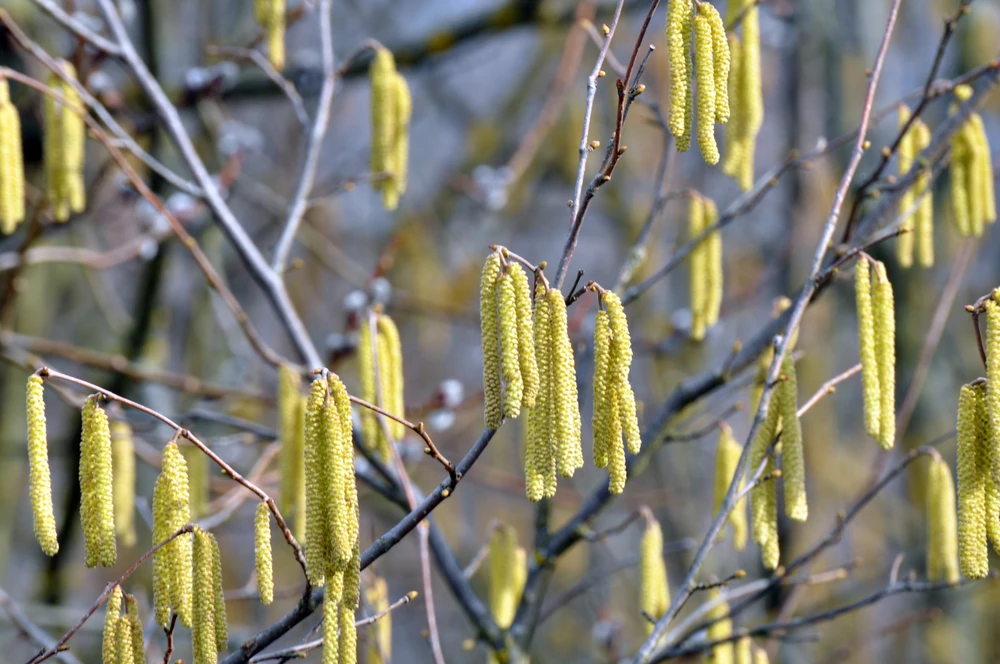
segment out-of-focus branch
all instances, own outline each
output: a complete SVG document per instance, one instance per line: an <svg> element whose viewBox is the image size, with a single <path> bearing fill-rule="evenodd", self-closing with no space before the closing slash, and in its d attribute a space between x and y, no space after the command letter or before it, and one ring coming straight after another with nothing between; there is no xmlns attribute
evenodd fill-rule
<svg viewBox="0 0 1000 664"><path fill-rule="evenodd" d="M54 648L54 641L46 632L31 621L3 588L0 588L0 606L4 609L11 623L26 637L42 647L42 651ZM66 664L83 664L73 654L67 651L61 651L55 656Z"/></svg>
<svg viewBox="0 0 1000 664"><path fill-rule="evenodd" d="M226 46L210 45L205 50L210 55L232 58L251 62L261 70L287 97L302 128L308 127L309 119L302 98L295 86L277 70L259 49Z"/></svg>

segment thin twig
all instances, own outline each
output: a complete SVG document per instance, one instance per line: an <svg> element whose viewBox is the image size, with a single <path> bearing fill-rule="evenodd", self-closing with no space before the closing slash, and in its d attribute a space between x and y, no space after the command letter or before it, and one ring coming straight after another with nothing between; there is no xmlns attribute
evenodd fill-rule
<svg viewBox="0 0 1000 664"><path fill-rule="evenodd" d="M445 457L441 453L427 432L422 421L414 424L403 417L393 414L383 408L352 395L350 401L395 421L415 432L423 441L425 445L425 453L433 458L445 468L454 481L455 470L454 465Z"/></svg>
<svg viewBox="0 0 1000 664"><path fill-rule="evenodd" d="M26 637L42 647L39 654L54 647L53 639L41 628L34 624L4 589L0 587L0 605L6 613L11 623ZM80 660L76 658L73 654L66 651L61 651L55 656L66 664L81 664Z"/></svg>
<svg viewBox="0 0 1000 664"><path fill-rule="evenodd" d="M278 71L261 51L257 49L228 46L208 45L205 51L210 55L234 58L251 62L261 70L285 95L288 99L300 124L304 127L308 126L309 120L302 98L293 84Z"/></svg>
<svg viewBox="0 0 1000 664"><path fill-rule="evenodd" d="M172 613L168 626L163 628L166 642L163 659L163 664L170 664L170 657L172 656L174 649L174 635L178 617L177 613Z"/></svg>

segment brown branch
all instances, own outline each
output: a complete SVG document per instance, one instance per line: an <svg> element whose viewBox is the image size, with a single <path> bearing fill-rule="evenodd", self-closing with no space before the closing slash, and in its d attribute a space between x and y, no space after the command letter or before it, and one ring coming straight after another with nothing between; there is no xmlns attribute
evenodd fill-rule
<svg viewBox="0 0 1000 664"><path fill-rule="evenodd" d="M170 658L174 650L174 633L178 617L176 613L172 613L170 621L168 626L163 628L164 633L165 633L166 645L163 658L163 664L170 664Z"/></svg>
<svg viewBox="0 0 1000 664"><path fill-rule="evenodd" d="M445 457L441 453L427 432L423 422L414 424L402 417L395 415L376 405L351 395L350 400L355 403L403 425L417 434L425 443L425 453L433 458L444 467L454 482L455 476L455 469L453 464Z"/></svg>
<svg viewBox="0 0 1000 664"><path fill-rule="evenodd" d="M41 628L33 623L8 594L4 589L0 587L0 605L6 613L10 621L24 637L42 646L36 657L40 656L44 651L53 647L53 639ZM81 664L80 660L67 651L61 651L56 655L59 659L67 664Z"/></svg>

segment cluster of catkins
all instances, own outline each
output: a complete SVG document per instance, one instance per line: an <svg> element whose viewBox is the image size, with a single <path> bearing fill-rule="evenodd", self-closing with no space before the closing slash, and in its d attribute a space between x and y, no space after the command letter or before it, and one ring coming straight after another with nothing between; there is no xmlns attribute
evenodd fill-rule
<svg viewBox="0 0 1000 664"><path fill-rule="evenodd" d="M390 317L376 309L369 314L361 315L358 345L359 374L362 399L378 405L388 412L398 417L404 417L404 400L403 359L398 329ZM395 420L380 417L376 412L366 408L361 411L363 444L384 462L391 460L391 442L401 439L405 433L405 425Z"/></svg>
<svg viewBox="0 0 1000 664"><path fill-rule="evenodd" d="M754 645L750 636L744 636L734 641L729 641L713 646L707 654L705 661L728 664L768 664L769 659L766 651ZM733 628L732 619L728 617L730 612L729 604L722 595L720 588L714 587L709 591L707 602L713 603L705 618L713 621L707 629L706 639L713 642L731 638L733 634Z"/></svg>
<svg viewBox="0 0 1000 664"><path fill-rule="evenodd" d="M357 660L357 636L354 618L360 599L359 505L354 470L353 435L350 398L341 380L334 374L329 373L314 379L305 407L304 452L305 486L305 554L308 577L314 587L325 586L323 664L354 664Z"/></svg>
<svg viewBox="0 0 1000 664"><path fill-rule="evenodd" d="M667 571L663 555L663 535L661 526L647 506L641 509L645 527L640 542L639 575L640 599L640 611L653 620L659 620L670 607L670 595ZM647 636L652 633L653 623L645 619L645 632Z"/></svg>
<svg viewBox="0 0 1000 664"><path fill-rule="evenodd" d="M265 30L268 56L270 62L279 73L284 67L285 61L286 0L254 0L253 12L255 21Z"/></svg>
<svg viewBox="0 0 1000 664"><path fill-rule="evenodd" d="M748 475L753 478L763 463L765 472L751 490L751 515L754 540L762 548L762 563L766 569L775 569L779 563L780 549L778 536L777 491L775 479L780 476L783 481L785 512L791 520L804 521L809 517L805 483L805 470L801 424L798 416L796 367L788 351L782 362L780 374L766 413L765 420L752 442L749 454ZM781 453L781 471L777 470L776 456Z"/></svg>
<svg viewBox="0 0 1000 664"><path fill-rule="evenodd" d="M705 239L692 249L689 259L690 305L692 318L691 325L691 338L697 341L703 340L707 329L713 326L718 322L723 296L723 261L721 232L717 230L709 234ZM713 201L698 194L692 194L689 210L689 237L692 241L717 222L718 215L717 207Z"/></svg>
<svg viewBox="0 0 1000 664"><path fill-rule="evenodd" d="M142 664L146 662L143 625L139 617L137 600L134 595L124 594L120 586L116 585L107 600L102 642L102 664ZM123 600L125 605L125 613L121 613Z"/></svg>
<svg viewBox="0 0 1000 664"><path fill-rule="evenodd" d="M952 140L951 179L951 199L956 225L961 235L979 237L983 234L985 224L995 222L997 218L992 158L982 119L978 113L972 113ZM958 85L954 91L956 99L960 102L968 100L974 91L967 85ZM953 104L950 111L954 113L958 107Z"/></svg>
<svg viewBox="0 0 1000 664"><path fill-rule="evenodd" d="M883 449L890 449L895 443L895 317L892 285L887 276L885 265L881 262L874 262L875 271L873 284L867 257L862 257L857 263L855 276L856 300L859 334L859 352L862 368L862 381L864 400L864 419L866 431L876 439Z"/></svg>
<svg viewBox="0 0 1000 664"><path fill-rule="evenodd" d="M737 180L742 190L746 191L751 188L754 178L754 159L757 137L763 122L764 112L761 73L761 56L759 36L758 0L728 0L726 23L732 26L741 15L742 39L734 34L728 38L732 62L729 79L732 116L726 128L726 155L721 167L723 173Z"/></svg>
<svg viewBox="0 0 1000 664"><path fill-rule="evenodd" d="M8 79L0 77L0 231L9 235L25 217L24 173L20 121L19 115L11 100Z"/></svg>
<svg viewBox="0 0 1000 664"><path fill-rule="evenodd" d="M897 240L897 255L900 266L905 268L912 267L915 247L918 262L921 267L931 267L934 262L933 227L933 190L931 186L931 173L925 164L915 164L916 156L930 145L930 130L922 120L918 118L911 122L898 147L899 173L901 179L916 165L919 170L916 186L905 191L900 199L899 209L903 219L901 228L905 231ZM901 105L898 112L898 122L901 129L910 121L911 111L907 106ZM910 212L916 201L917 205L915 212Z"/></svg>
<svg viewBox="0 0 1000 664"><path fill-rule="evenodd" d="M510 525L498 523L493 527L489 545L487 562L489 607L496 624L502 629L508 629L513 622L527 578L527 555L525 549L519 545L516 530ZM494 664L506 660L491 651L488 661Z"/></svg>
<svg viewBox="0 0 1000 664"><path fill-rule="evenodd" d="M730 50L722 20L716 9L708 2L700 2L696 11L691 0L672 0L668 7L666 30L671 88L668 129L676 137L678 150L682 152L689 150L694 112L692 78L696 77L698 89L697 120L697 137L702 156L709 165L717 164L720 157L714 134L715 123L727 123L731 117L728 84L730 73ZM694 54L692 59L692 32Z"/></svg>
<svg viewBox="0 0 1000 664"><path fill-rule="evenodd" d="M71 83L53 73L49 79L49 87L61 95L65 103L46 94L44 104L43 148L46 176L46 196L55 221L67 221L71 213L79 213L85 208L86 196L83 174L85 155L85 123L81 113L83 108L78 93ZM57 64L66 78L75 82L76 72L72 64L61 59Z"/></svg>
<svg viewBox="0 0 1000 664"><path fill-rule="evenodd" d="M382 192L385 210L394 210L406 188L409 147L409 128L412 110L412 100L405 78L397 71L391 51L378 46L370 68L372 141L371 148L371 171L385 176L373 180L373 187Z"/></svg>

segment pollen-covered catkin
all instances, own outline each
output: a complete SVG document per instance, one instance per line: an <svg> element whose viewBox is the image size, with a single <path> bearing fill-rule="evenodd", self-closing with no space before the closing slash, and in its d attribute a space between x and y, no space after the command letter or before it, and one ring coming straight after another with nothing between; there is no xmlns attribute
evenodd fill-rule
<svg viewBox="0 0 1000 664"><path fill-rule="evenodd" d="M741 91L742 63L742 43L737 35L732 34L728 36L728 44L731 61L729 76L726 88L729 96L730 118L726 125L725 132L725 153L722 159L721 171L725 174L734 178L738 173L742 161L744 129L742 125L745 120L745 109L742 103Z"/></svg>
<svg viewBox="0 0 1000 664"><path fill-rule="evenodd" d="M216 538L210 532L208 536L212 555L212 572L213 586L212 590L214 634L216 651L224 651L228 649L228 620L223 587L223 580L221 560L221 553Z"/></svg>
<svg viewBox="0 0 1000 664"><path fill-rule="evenodd" d="M530 408L534 406L539 387L539 380L534 348L534 341L530 289L526 275L519 263L513 262L508 265L508 275L511 279L514 287L515 297L515 308L517 320L518 356L523 389L522 394L522 405Z"/></svg>
<svg viewBox="0 0 1000 664"><path fill-rule="evenodd" d="M696 341L700 341L704 339L707 324L706 317L706 311L708 272L707 256L704 242L693 248L688 258L689 267L690 308L692 320L691 325L691 338ZM688 228L688 236L691 241L697 238L705 229L705 211L704 202L701 196L696 195L691 198L689 207Z"/></svg>
<svg viewBox="0 0 1000 664"><path fill-rule="evenodd" d="M193 589L192 647L194 664L215 664L217 660L213 582L212 545L207 532L197 528L194 534L193 555L194 566Z"/></svg>
<svg viewBox="0 0 1000 664"><path fill-rule="evenodd" d="M25 216L25 204L23 156L19 113L10 98L9 85L6 78L0 78L0 232L8 234L12 233Z"/></svg>
<svg viewBox="0 0 1000 664"><path fill-rule="evenodd" d="M51 481L48 458L47 440L43 382L40 376L32 374L28 379L26 393L27 431L27 442L29 465L29 493L33 516L34 535L45 555L54 556L59 549L53 507Z"/></svg>
<svg viewBox="0 0 1000 664"><path fill-rule="evenodd" d="M985 406L994 453L989 460L990 464L988 468L994 482L1000 487L1000 455L996 448L1000 434L1000 305L996 300L996 293L984 302L984 309L986 316L986 335L985 340L986 362L986 376L987 380L984 392Z"/></svg>
<svg viewBox="0 0 1000 664"><path fill-rule="evenodd" d="M53 217L58 221L66 221L72 212L81 212L85 206L83 175L85 144L85 124L80 114L81 106L80 98L75 88L54 73L48 80L49 87L63 96L63 101L58 101L47 94L45 100L44 152L47 189L46 193L53 210ZM63 59L57 63L66 79L76 80L76 71L72 64Z"/></svg>
<svg viewBox="0 0 1000 664"><path fill-rule="evenodd" d="M895 319L893 293L893 288L887 276L885 265L877 261L873 290L872 301L874 317L875 348L879 380L879 432L877 440L883 449L890 449L895 443Z"/></svg>
<svg viewBox="0 0 1000 664"><path fill-rule="evenodd" d="M98 397L92 396L86 400L82 410L82 433L80 449L79 479L81 496L80 503L80 514L85 546L85 563L89 567L100 565L107 567L114 565L116 558L111 437L107 415L98 403Z"/></svg>
<svg viewBox="0 0 1000 664"><path fill-rule="evenodd" d="M497 292L497 301L499 321L501 375L503 382L502 408L504 417L508 419L516 419L520 414L523 392L523 383L520 370L517 314L515 304L515 290L512 277L503 272L498 279Z"/></svg>
<svg viewBox="0 0 1000 664"><path fill-rule="evenodd" d="M372 137L371 154L371 172L376 173L389 173L392 165L391 152L396 119L396 71L394 58L391 52L384 48L376 48L370 68L371 102L371 133ZM382 189L386 180L373 179L373 187L378 190Z"/></svg>
<svg viewBox="0 0 1000 664"><path fill-rule="evenodd" d="M380 345L379 366L380 377L385 376L382 382L381 406L391 413L399 417L405 417L403 358L400 336L397 327L392 319L384 313L378 313L376 325L381 344L384 338L385 351L383 354ZM405 437L406 427L402 423L395 420L390 419L385 422L393 440L397 441Z"/></svg>
<svg viewBox="0 0 1000 664"><path fill-rule="evenodd" d="M116 585L107 599L105 619L102 640L102 658L103 664L118 664L118 624L121 612L123 594L120 586Z"/></svg>
<svg viewBox="0 0 1000 664"><path fill-rule="evenodd" d="M487 428L498 429L502 422L502 386L500 376L500 367L499 318L497 302L497 285L502 268L500 254L495 252L490 254L484 265L481 278L480 300L481 338L484 370L483 371L485 407L485 421Z"/></svg>
<svg viewBox="0 0 1000 664"><path fill-rule="evenodd" d="M168 626L171 612L170 601L170 552L165 545L156 551L153 558L153 602L154 616L156 623L162 627ZM163 540L170 535L168 531L171 507L171 491L170 480L166 473L161 472L154 485L152 507L152 539L154 545Z"/></svg>
<svg viewBox="0 0 1000 664"><path fill-rule="evenodd" d="M624 437L626 449L633 455L640 453L641 443L641 436L638 424L636 402L629 378L633 357L629 328L622 302L618 295L611 291L605 291L601 297L608 315L611 334L612 386L617 394L622 436Z"/></svg>
<svg viewBox="0 0 1000 664"><path fill-rule="evenodd" d="M934 198L930 169L923 166L917 180L916 193L920 197L914 220L917 261L920 266L925 268L934 266L934 243L933 228ZM931 133L926 124L918 119L914 124L913 131L914 154L918 154L930 145Z"/></svg>
<svg viewBox="0 0 1000 664"><path fill-rule="evenodd" d="M975 385L964 385L960 390L957 420L958 543L959 557L962 575L969 579L984 578L988 572L988 553L986 519L985 490L988 471L982 467L979 452L979 440L986 432L982 431L982 421L977 412L982 398L978 393L982 387Z"/></svg>
<svg viewBox="0 0 1000 664"><path fill-rule="evenodd" d="M549 305L551 333L550 342L551 347L550 388L554 441L559 473L566 477L572 477L577 469L582 468L583 462L579 405L574 353L569 336L566 306L562 293L557 289L550 289L546 295ZM551 494L555 493L554 481L551 487Z"/></svg>
<svg viewBox="0 0 1000 664"><path fill-rule="evenodd" d="M527 444L524 451L525 459L524 465L525 471L526 495L529 500L536 501L543 499L547 486L555 487L556 459L553 448L552 411L553 413L551 338L551 310L544 285L540 280L536 288L534 326L535 353L539 377L539 392L536 398L536 405L529 410Z"/></svg>
<svg viewBox="0 0 1000 664"><path fill-rule="evenodd" d="M762 549L762 564L767 569L776 569L780 553L777 526L777 501L775 481L771 479L758 482L751 490L751 520L754 540ZM781 417L780 409L775 394L769 402L765 420L752 441L747 472L749 478L753 478L766 457L767 461L761 479L774 472L775 466L774 460L775 452L767 458L767 453L777 433Z"/></svg>
<svg viewBox="0 0 1000 664"><path fill-rule="evenodd" d="M973 139L978 146L981 156L979 167L982 172L980 182L980 189L978 193L981 199L982 213L986 223L994 223L997 219L994 185L993 164L991 150L982 117L977 113L973 113L970 117L973 133Z"/></svg>
<svg viewBox="0 0 1000 664"><path fill-rule="evenodd" d="M132 632L129 619L123 615L118 620L116 632L116 645L118 653L118 657L115 664L135 664L134 656L135 652L132 645ZM139 664L142 664L144 660L139 660Z"/></svg>
<svg viewBox="0 0 1000 664"><path fill-rule="evenodd" d="M703 246L706 267L705 306L704 318L706 327L710 328L717 324L719 319L723 297L724 280L723 263L723 251L721 231L716 230L705 239ZM703 199L704 211L703 228L708 228L714 225L718 219L718 211L715 202L708 198Z"/></svg>
<svg viewBox="0 0 1000 664"><path fill-rule="evenodd" d="M131 427L125 420L117 419L110 424L113 467L113 490L114 522L116 534L120 537L123 545L127 547L135 546L136 534L134 519L135 507L135 486L136 478L134 446Z"/></svg>
<svg viewBox="0 0 1000 664"><path fill-rule="evenodd" d="M752 639L748 636L744 636L734 643L734 664L753 664Z"/></svg>
<svg viewBox="0 0 1000 664"><path fill-rule="evenodd" d="M670 81L670 105L668 117L668 127L672 135L678 139L678 151L685 151L690 142L690 133L685 134L686 127L690 127L690 119L686 117L691 91L691 71L689 66L690 54L690 35L693 7L691 0L673 0L667 6L666 38L668 49Z"/></svg>
<svg viewBox="0 0 1000 664"><path fill-rule="evenodd" d="M265 503L259 503L257 509L255 517L255 563L258 589L262 605L269 605L273 600L274 583L273 578L273 569L270 530L270 511Z"/></svg>
<svg viewBox="0 0 1000 664"><path fill-rule="evenodd" d="M340 608L339 623L339 640L340 664L357 664L357 635L354 612L342 604Z"/></svg>
<svg viewBox="0 0 1000 664"><path fill-rule="evenodd" d="M366 663L371 664L384 664L392 659L392 635L391 622L391 612L382 615L370 628L372 636L368 639L367 656ZM367 585L364 592L365 600L372 615L383 613L389 608L389 600L388 587L384 577L375 577Z"/></svg>
<svg viewBox="0 0 1000 664"><path fill-rule="evenodd" d="M323 645L322 664L338 664L339 647L338 629L339 631L339 603L338 598L327 595L324 600L323 605Z"/></svg>
<svg viewBox="0 0 1000 664"><path fill-rule="evenodd" d="M897 259L901 267L907 268L912 266L915 241L914 234L914 220L910 209L914 203L916 191L913 187L905 189L900 197L899 206L899 214L904 216L900 229L904 232L897 237ZM912 169L914 162L914 157L917 151L915 145L915 124L912 124L900 140L898 146L898 172L900 180ZM905 105L901 105L898 110L897 124L900 129L906 126L911 117L911 110Z"/></svg>
<svg viewBox="0 0 1000 664"><path fill-rule="evenodd" d="M875 324L869 263L861 257L856 263L855 282L856 303L858 323L859 351L862 368L862 377L865 427L868 434L878 439L880 428L880 410L881 402L879 380L879 362L876 355Z"/></svg>
<svg viewBox="0 0 1000 664"><path fill-rule="evenodd" d="M493 530L490 541L488 565L488 591L490 610L498 626L505 629L512 624L520 598L526 576L526 568L523 550L518 544L517 533L510 525L498 524Z"/></svg>
<svg viewBox="0 0 1000 664"><path fill-rule="evenodd" d="M157 623L164 627L169 624L171 609L184 626L191 626L192 534L184 533L172 540L154 553L154 607ZM153 545L166 539L190 521L190 506L186 464L175 441L171 441L164 447L161 473L154 486L153 503Z"/></svg>
<svg viewBox="0 0 1000 664"><path fill-rule="evenodd" d="M281 473L280 478L279 504L281 512L286 515L295 512L296 522L303 520L303 515L296 511L304 491L303 440L302 436L303 422L303 415L299 388L300 380L297 372L289 364L282 364L278 370L277 411L279 428L280 452L279 465Z"/></svg>
<svg viewBox="0 0 1000 664"><path fill-rule="evenodd" d="M330 442L332 452L331 469L334 498L328 505L330 512L329 520L332 538L331 557L327 567L340 570L348 564L357 546L359 531L358 497L354 473L354 458L350 398L344 385L337 375L331 373L328 377L332 398L328 423L331 432L336 428L336 435L330 437Z"/></svg>
<svg viewBox="0 0 1000 664"><path fill-rule="evenodd" d="M593 411L592 419L593 441L593 457L596 468L607 467L611 442L609 419L611 405L610 400L614 376L610 367L611 351L611 331L608 312L602 309L598 311L595 317L594 346Z"/></svg>
<svg viewBox="0 0 1000 664"><path fill-rule="evenodd" d="M972 235L972 230L969 212L969 201L971 193L968 188L967 150L961 138L961 132L958 132L952 142L952 158L950 170L950 188L952 211L956 227L961 236L966 237Z"/></svg>
<svg viewBox="0 0 1000 664"><path fill-rule="evenodd" d="M412 100L409 88L404 77L396 71L393 80L393 122L391 143L387 155L386 171L391 175L382 183L383 205L386 210L395 210L398 206L399 199L405 191L407 184L407 178L409 151L409 129L412 112Z"/></svg>
<svg viewBox="0 0 1000 664"><path fill-rule="evenodd" d="M305 559L310 583L315 587L321 587L325 584L326 563L329 551L329 530L327 506L333 502L333 491L329 481L330 472L326 430L327 422L324 412L328 395L328 381L322 376L313 380L306 406L305 417L305 441L306 513Z"/></svg>
<svg viewBox="0 0 1000 664"><path fill-rule="evenodd" d="M797 521L805 521L808 516L808 508L805 483L805 470L801 424L797 414L797 380L795 366L790 354L786 354L783 360L781 372L783 380L777 385L775 397L781 412L781 439L784 498L786 515L791 519Z"/></svg>
<svg viewBox="0 0 1000 664"><path fill-rule="evenodd" d="M713 57L715 94L715 121L723 124L728 122L730 115L730 108L728 86L731 64L731 56L725 28L721 17L713 5L704 1L699 7L699 11L708 21L711 28Z"/></svg>
<svg viewBox="0 0 1000 664"><path fill-rule="evenodd" d="M126 608L126 615L131 633L131 637L130 641L133 649L133 662L136 664L143 664L145 661L144 628L138 612L138 604L135 596L130 594L125 596Z"/></svg>
<svg viewBox="0 0 1000 664"><path fill-rule="evenodd" d="M718 163L719 153L714 134L716 108L715 71L712 29L708 19L700 12L693 18L694 30L695 65L698 87L698 142L703 157L707 164L712 165ZM704 2L701 6L711 6Z"/></svg>
<svg viewBox="0 0 1000 664"><path fill-rule="evenodd" d="M721 508L728 489L735 475L740 457L742 453L742 446L736 441L728 424L722 422L717 446L715 467L713 512L717 513ZM732 533L733 543L733 548L738 551L742 551L745 547L748 533L747 528L745 499L739 499L728 518ZM742 491L745 481L741 478L737 490Z"/></svg>
<svg viewBox="0 0 1000 664"><path fill-rule="evenodd" d="M724 173L736 179L745 192L753 186L754 172L754 156L757 135L763 122L763 96L761 84L761 56L760 52L758 3L753 0L735 1L728 3L727 18L730 23L742 13L742 41L730 40L732 62L730 80L730 86L732 117L727 128L727 156L722 168Z"/></svg>
<svg viewBox="0 0 1000 664"><path fill-rule="evenodd" d="M644 513L645 519L645 527L640 543L639 579L640 597L640 610L655 620L659 620L669 608L670 598L667 572L663 556L663 536L660 524L647 509ZM645 631L647 636L652 633L653 624L644 619Z"/></svg>
<svg viewBox="0 0 1000 664"><path fill-rule="evenodd" d="M187 465L190 509L192 520L198 520L207 513L209 500L209 470L208 466L209 458L195 446L191 444L180 444L179 448Z"/></svg>
<svg viewBox="0 0 1000 664"><path fill-rule="evenodd" d="M718 587L711 589L708 600L715 603L710 610L707 617L715 621L709 625L707 632L707 640L714 641L729 638L732 634L732 620L726 617L729 612L729 604L723 597ZM711 661L718 664L733 664L733 642L726 642L713 647L709 655Z"/></svg>
<svg viewBox="0 0 1000 664"><path fill-rule="evenodd" d="M928 466L925 505L928 537L927 550L927 576L930 581L945 581L951 583L959 581L958 546L954 487L949 467L942 459L934 458Z"/></svg>

